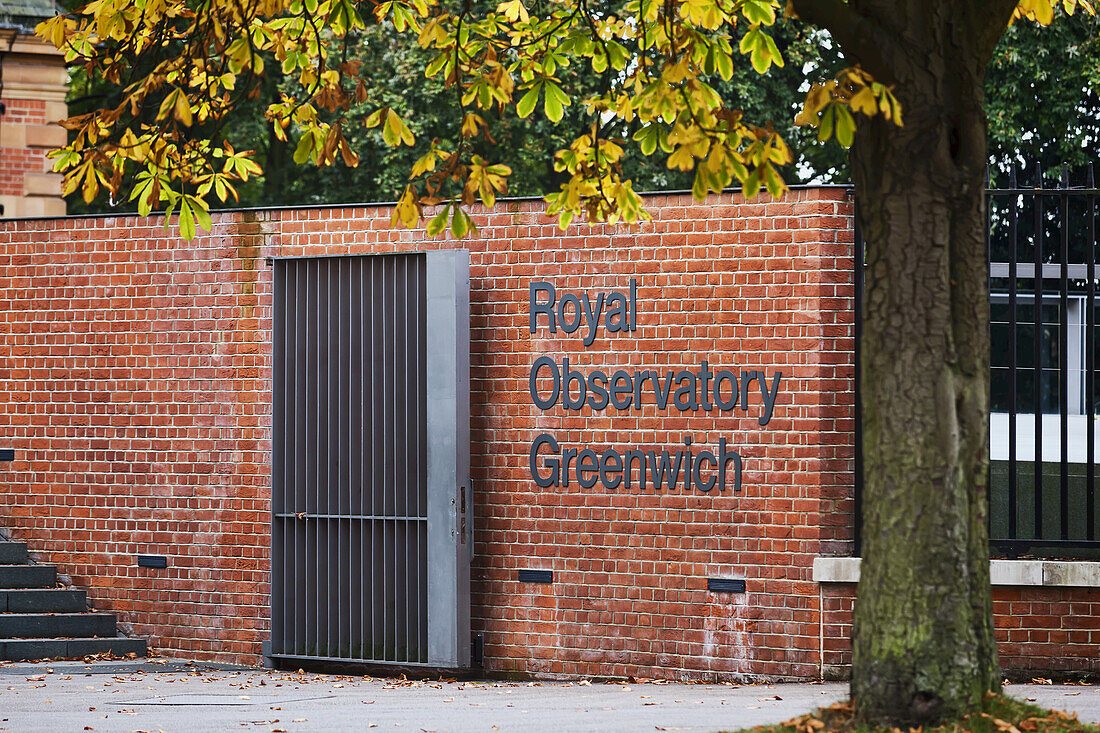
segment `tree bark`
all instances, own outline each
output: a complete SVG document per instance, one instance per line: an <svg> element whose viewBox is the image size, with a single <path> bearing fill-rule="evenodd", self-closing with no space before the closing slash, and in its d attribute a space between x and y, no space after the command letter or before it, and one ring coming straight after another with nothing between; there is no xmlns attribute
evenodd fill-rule
<svg viewBox="0 0 1100 733"><path fill-rule="evenodd" d="M799 14L833 29L851 62L864 64L876 78L893 84L903 107L904 127L879 118L861 118L850 158L860 221L866 244L866 290L861 350L864 465L861 574L854 617L852 695L861 719L894 725L924 724L977 707L986 691L1000 689L992 620L987 523L989 308L984 188L987 157L983 92L985 66L1015 2L961 4L945 0L914 2L804 0L795 4Z"/></svg>

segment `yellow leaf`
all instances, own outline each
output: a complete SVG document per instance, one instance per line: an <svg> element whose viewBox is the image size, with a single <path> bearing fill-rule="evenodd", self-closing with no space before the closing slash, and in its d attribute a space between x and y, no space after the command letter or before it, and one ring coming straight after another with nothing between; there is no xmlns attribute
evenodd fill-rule
<svg viewBox="0 0 1100 733"><path fill-rule="evenodd" d="M852 98L849 103L853 111L859 112L869 116L874 116L878 111L878 106L870 87L862 87Z"/></svg>
<svg viewBox="0 0 1100 733"><path fill-rule="evenodd" d="M192 123L192 113L189 101L185 93L181 90L177 90L176 100L173 113L174 117L183 124L189 127Z"/></svg>
<svg viewBox="0 0 1100 733"><path fill-rule="evenodd" d="M529 20L529 15L527 10L521 0L513 0L506 2L500 4L497 9L497 13L503 13L508 20L514 22L521 19L524 23Z"/></svg>
<svg viewBox="0 0 1100 733"><path fill-rule="evenodd" d="M830 91L824 86L820 84L813 84L804 102L802 111L795 117L795 124L799 126L810 125L815 127L818 123L819 115L822 109L827 105L831 98Z"/></svg>

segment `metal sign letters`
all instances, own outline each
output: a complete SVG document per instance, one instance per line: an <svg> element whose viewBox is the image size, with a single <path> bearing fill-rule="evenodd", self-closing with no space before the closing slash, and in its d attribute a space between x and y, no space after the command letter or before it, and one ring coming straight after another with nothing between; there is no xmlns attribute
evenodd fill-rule
<svg viewBox="0 0 1100 733"><path fill-rule="evenodd" d="M599 413L610 407L622 411L653 405L661 411L673 408L683 412L755 412L760 427L771 421L783 374L752 370L712 369L709 361L703 358L695 370L582 370L568 359L544 355L533 361L529 379L529 392L534 405L543 411L559 406L566 412ZM530 452L530 476L539 487L569 486L572 479L585 490L599 483L606 489L646 490L651 482L655 490L681 487L707 492L714 489L740 491L743 458L721 437L715 449L693 447L691 436L683 436L684 448L675 451L630 449L622 452L610 447L603 451L562 447L553 435L542 433L533 440ZM529 283L530 333L546 328L550 332L578 333L586 349L594 343L601 326L608 334L637 332L637 280L631 278L628 292L613 291L604 293L559 294L551 283L541 281Z"/></svg>

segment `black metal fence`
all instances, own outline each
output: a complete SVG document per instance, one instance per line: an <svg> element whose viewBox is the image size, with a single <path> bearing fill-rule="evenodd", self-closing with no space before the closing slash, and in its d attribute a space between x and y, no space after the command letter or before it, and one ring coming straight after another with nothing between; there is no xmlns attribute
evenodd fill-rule
<svg viewBox="0 0 1100 733"><path fill-rule="evenodd" d="M1074 177L1064 168L1059 181L1051 182L1037 169L1025 175L1014 170L996 177L988 189L991 364L990 415L990 550L997 556L1100 557L1096 500L1097 330L1097 189L1092 165ZM857 229L857 315L861 307L863 245ZM857 447L857 517L862 479L862 457ZM857 408L857 446L860 427Z"/></svg>

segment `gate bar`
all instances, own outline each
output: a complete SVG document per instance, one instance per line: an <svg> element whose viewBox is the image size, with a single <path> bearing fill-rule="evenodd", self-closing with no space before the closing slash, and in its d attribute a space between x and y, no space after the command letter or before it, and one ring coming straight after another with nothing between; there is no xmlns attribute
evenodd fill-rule
<svg viewBox="0 0 1100 733"><path fill-rule="evenodd" d="M1017 428L1017 329L1017 270L1018 260L1017 221L1018 217L1017 206L1018 197L1015 193L1008 197L1010 202L1010 215L1009 236L1010 240L1009 283L1009 433L1008 492L1008 520L1010 536L1014 538L1018 535L1017 503L1017 448L1016 444ZM1010 171L1009 188L1016 188L1016 165L1013 161Z"/></svg>
<svg viewBox="0 0 1100 733"><path fill-rule="evenodd" d="M1069 539L1068 419L1069 393L1068 326L1069 202L1068 193L1069 181L1067 165L1063 165L1061 182L1062 194L1060 198L1060 223L1061 235L1060 258L1059 351L1059 371L1060 465L1060 539Z"/></svg>
<svg viewBox="0 0 1100 733"><path fill-rule="evenodd" d="M1086 328L1086 371L1085 375L1086 389L1087 441L1086 472L1087 540L1095 541L1095 417L1096 413L1095 396L1095 382L1096 374L1095 353L1096 303L1095 282L1096 214L1097 202L1095 193L1091 191L1085 199L1089 214L1088 238L1086 242L1087 256L1087 281L1086 314L1084 321ZM1087 188L1095 192L1094 165L1090 162L1087 169Z"/></svg>
<svg viewBox="0 0 1100 733"><path fill-rule="evenodd" d="M1042 223L1043 211L1043 199L1037 195L1034 200L1034 252L1035 268L1033 280L1034 298L1034 329L1033 348L1034 362L1033 369L1034 377L1035 447L1033 471L1034 479L1033 489L1034 503L1034 538L1039 539L1043 536L1042 453L1042 367L1041 334L1043 326L1042 308L1043 298L1043 279L1042 275L1043 241ZM1035 168L1036 176L1036 188L1041 190L1043 186L1043 176L1041 166L1037 163Z"/></svg>

